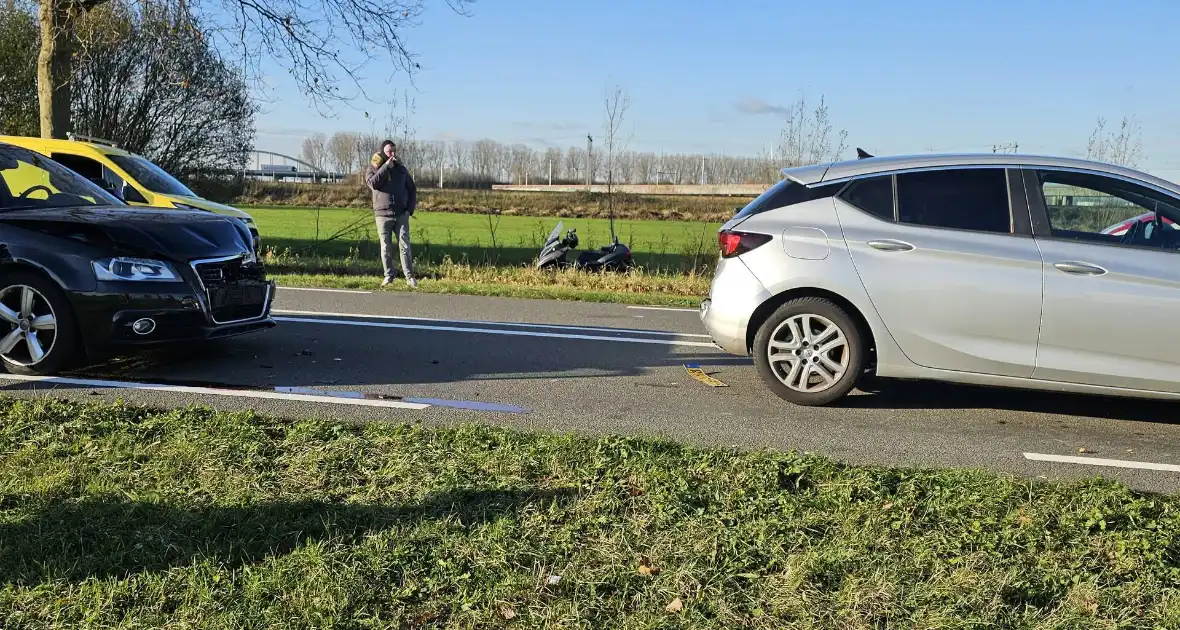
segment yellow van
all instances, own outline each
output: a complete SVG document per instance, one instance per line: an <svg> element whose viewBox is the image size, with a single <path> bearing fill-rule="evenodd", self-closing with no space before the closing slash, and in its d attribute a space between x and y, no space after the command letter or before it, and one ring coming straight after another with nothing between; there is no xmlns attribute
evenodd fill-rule
<svg viewBox="0 0 1180 630"><path fill-rule="evenodd" d="M207 211L237 218L244 222L254 238L256 249L259 245L259 233L252 217L241 210L201 198L168 173L146 158L121 149L110 141L69 133L69 139L45 139L37 137L0 136L0 142L16 145L42 154L97 183L132 205Z"/></svg>

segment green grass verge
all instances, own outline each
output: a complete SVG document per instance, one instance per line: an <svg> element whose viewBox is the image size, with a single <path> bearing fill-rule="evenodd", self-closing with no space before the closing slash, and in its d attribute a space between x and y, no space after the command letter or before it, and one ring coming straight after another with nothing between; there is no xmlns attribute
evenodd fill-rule
<svg viewBox="0 0 1180 630"><path fill-rule="evenodd" d="M576 228L580 242L575 254L610 243L609 221L600 219L547 219L531 217L417 212L411 220L411 240L416 258L425 263L439 263L447 259L462 263L508 266L527 264L535 260L548 234L563 220L564 229ZM365 209L245 208L256 220L266 248L279 254L300 257L352 258L377 261L379 248L372 212ZM615 222L616 235L632 248L636 264L655 272L679 272L708 269L713 263L717 252L716 235L721 223L641 220Z"/></svg>
<svg viewBox="0 0 1180 630"><path fill-rule="evenodd" d="M472 627L699 628L1180 628L1179 504L1176 498L1139 495L1113 483L1048 484L970 471L936 471L844 466L816 456L692 449L648 440L537 435L473 426L433 429L403 424L287 423L255 416L1 399L0 409L0 613L5 628L115 627L336 628Z"/></svg>
<svg viewBox="0 0 1180 630"><path fill-rule="evenodd" d="M270 274L280 286L370 290L375 291L411 291L425 293L613 303L639 305L697 307L708 290L707 277L667 275L654 277L642 274L623 276L589 274L573 272L541 272L530 269L475 267L442 265L421 270L422 274L418 289L410 289L402 279L386 287L380 287L381 275L378 267L362 275L355 273L303 273L278 266L279 272Z"/></svg>

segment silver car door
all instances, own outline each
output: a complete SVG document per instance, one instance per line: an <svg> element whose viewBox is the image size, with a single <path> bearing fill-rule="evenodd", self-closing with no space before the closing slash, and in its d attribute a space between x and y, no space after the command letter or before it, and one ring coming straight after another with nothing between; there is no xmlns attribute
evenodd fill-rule
<svg viewBox="0 0 1180 630"><path fill-rule="evenodd" d="M864 209L883 193L867 191L870 181L852 183L836 200L842 229L857 270L873 304L891 335L910 360L923 367L1029 378L1034 370L1041 303L1042 261L1028 226L1028 211L1022 194L1009 195L1009 176L1019 185L1019 173L999 168L957 168L884 175L894 181L896 221L880 217L884 212Z"/></svg>
<svg viewBox="0 0 1180 630"><path fill-rule="evenodd" d="M1109 175L1043 169L1026 171L1025 180L1040 248L1044 256L1044 308L1035 378L1054 381L1180 393L1180 274L1180 200L1160 190Z"/></svg>

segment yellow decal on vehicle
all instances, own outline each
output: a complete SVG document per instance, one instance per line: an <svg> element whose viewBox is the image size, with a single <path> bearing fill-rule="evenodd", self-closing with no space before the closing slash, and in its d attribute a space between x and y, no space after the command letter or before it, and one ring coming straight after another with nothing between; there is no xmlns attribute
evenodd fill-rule
<svg viewBox="0 0 1180 630"><path fill-rule="evenodd" d="M728 385L704 372L699 365L686 365L684 366L688 374L693 378L711 387L728 387Z"/></svg>

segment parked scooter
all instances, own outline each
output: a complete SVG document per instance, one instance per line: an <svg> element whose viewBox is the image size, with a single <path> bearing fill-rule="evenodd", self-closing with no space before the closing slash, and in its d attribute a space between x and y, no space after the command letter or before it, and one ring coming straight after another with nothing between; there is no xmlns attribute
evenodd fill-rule
<svg viewBox="0 0 1180 630"><path fill-rule="evenodd" d="M569 266L568 253L578 245L578 238L574 229L570 229L564 238L560 237L563 224L560 220L557 226L548 237L537 260L536 268L565 268Z"/></svg>
<svg viewBox="0 0 1180 630"><path fill-rule="evenodd" d="M615 238L612 243L599 249L581 252L573 262L575 268L590 271L624 271L634 267L631 250ZM566 268L570 266L570 252L576 248L579 242L575 229L570 229L563 238L560 233L564 223L560 222L547 239L538 257L536 268Z"/></svg>

